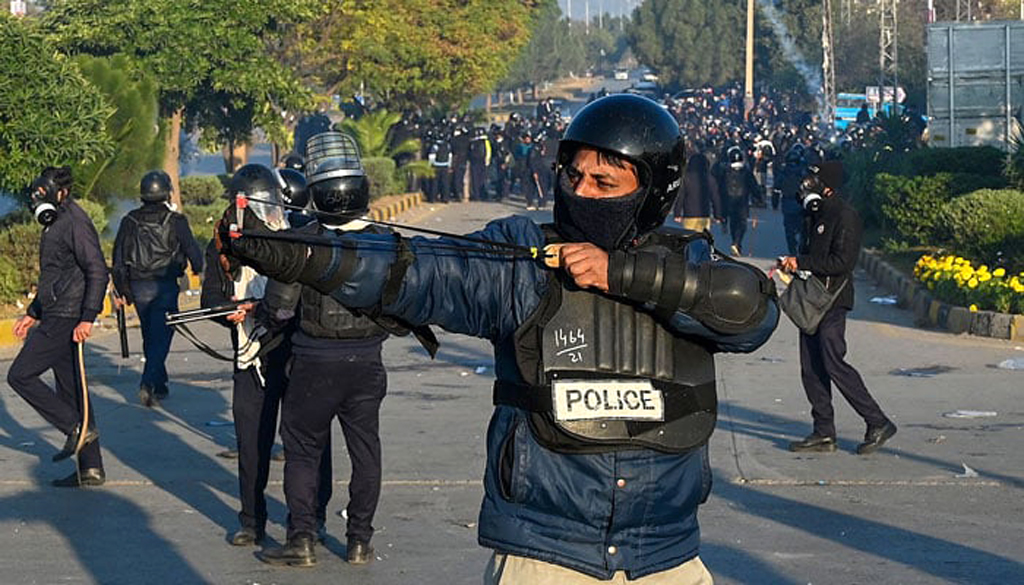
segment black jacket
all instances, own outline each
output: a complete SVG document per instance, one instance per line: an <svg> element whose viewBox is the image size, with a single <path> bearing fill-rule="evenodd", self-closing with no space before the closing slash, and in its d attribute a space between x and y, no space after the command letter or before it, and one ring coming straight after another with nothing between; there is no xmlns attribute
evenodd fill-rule
<svg viewBox="0 0 1024 585"><path fill-rule="evenodd" d="M194 274L201 274L203 270L203 255L191 231L186 216L173 212L163 203L145 203L139 208L132 210L122 221L116 237L112 255L113 268L112 273L115 289L123 296L130 296L130 280L147 279L147 275L132 274L126 264L127 247L136 236L136 222L131 221L128 216L145 223L162 223L169 214L173 217L165 224L174 234L174 240L179 250L176 260L167 265L160 278L175 279L183 275L185 267L184 260L188 261Z"/></svg>
<svg viewBox="0 0 1024 585"><path fill-rule="evenodd" d="M674 216L688 218L710 218L714 208L716 216L721 216L721 203L717 199L718 194L715 180L711 173L707 158L702 154L698 153L693 155L687 163L682 185L674 207Z"/></svg>
<svg viewBox="0 0 1024 585"><path fill-rule="evenodd" d="M102 309L108 280L108 272L95 227L85 211L72 200L68 199L58 207L58 216L54 223L44 228L40 242L40 274L36 296L26 313L36 319L51 317L77 318L81 321L93 322Z"/></svg>
<svg viewBox="0 0 1024 585"><path fill-rule="evenodd" d="M821 210L817 213L809 214L806 223L806 235L802 249L802 254L797 257L798 269L808 270L827 285L830 290L835 291L844 281L848 282L836 302L836 306L852 309L854 304L853 272L856 266L862 241L862 222L855 209L837 195L824 200Z"/></svg>

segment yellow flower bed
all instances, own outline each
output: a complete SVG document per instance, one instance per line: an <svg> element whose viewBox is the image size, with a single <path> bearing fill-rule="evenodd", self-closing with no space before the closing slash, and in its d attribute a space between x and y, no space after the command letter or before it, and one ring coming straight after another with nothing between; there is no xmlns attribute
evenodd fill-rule
<svg viewBox="0 0 1024 585"><path fill-rule="evenodd" d="M924 255L917 262L914 269L914 277L923 284L940 300L953 304L968 307L973 311L982 310L991 310L1006 313L1024 313L1024 272L1009 276L1003 267L990 270L988 266L983 264L975 268L969 260L953 255L940 256Z"/></svg>

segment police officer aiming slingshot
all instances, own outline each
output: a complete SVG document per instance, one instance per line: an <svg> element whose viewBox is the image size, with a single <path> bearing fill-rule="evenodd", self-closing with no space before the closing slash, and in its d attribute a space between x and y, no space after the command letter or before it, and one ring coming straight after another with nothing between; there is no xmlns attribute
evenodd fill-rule
<svg viewBox="0 0 1024 585"><path fill-rule="evenodd" d="M615 95L596 100L582 110L566 130L557 151L554 224L541 226L523 217L503 218L468 236L432 238L350 232L304 235L268 230L251 211L231 208L221 222L218 241L229 264L244 263L280 282L300 282L351 308L394 317L410 325L438 325L450 331L485 338L494 345L496 370L478 541L495 551L484 578L487 583L591 583L612 578L641 582L710 583L712 579L700 560L697 510L711 489L707 444L716 422L715 352L751 352L769 339L779 315L772 284L759 269L717 255L706 236L661 227L681 183L684 147L677 122L655 102L634 95ZM555 254L545 264L533 256L542 248Z"/></svg>

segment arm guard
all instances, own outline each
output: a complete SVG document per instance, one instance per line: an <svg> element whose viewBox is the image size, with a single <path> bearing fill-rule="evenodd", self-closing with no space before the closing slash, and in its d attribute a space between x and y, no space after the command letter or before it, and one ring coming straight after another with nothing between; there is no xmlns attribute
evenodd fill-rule
<svg viewBox="0 0 1024 585"><path fill-rule="evenodd" d="M729 335L743 333L760 325L768 309L769 299L775 294L773 284L761 271L750 265L726 259L702 262L698 264L690 263L680 254L662 254L652 251L625 252L616 250L609 256L609 293L645 305L652 306L655 314L666 320L678 312L686 313L712 330Z"/></svg>

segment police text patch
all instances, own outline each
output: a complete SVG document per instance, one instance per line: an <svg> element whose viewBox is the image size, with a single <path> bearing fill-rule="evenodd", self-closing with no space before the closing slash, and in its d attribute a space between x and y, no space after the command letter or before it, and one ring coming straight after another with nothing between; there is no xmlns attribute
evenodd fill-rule
<svg viewBox="0 0 1024 585"><path fill-rule="evenodd" d="M556 419L560 421L603 419L633 420L640 421L664 421L664 402L662 392L654 388L648 380L566 380L552 382L553 401Z"/></svg>

